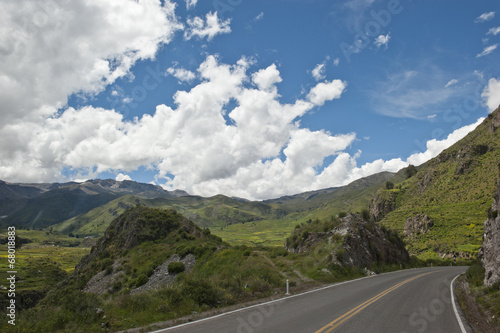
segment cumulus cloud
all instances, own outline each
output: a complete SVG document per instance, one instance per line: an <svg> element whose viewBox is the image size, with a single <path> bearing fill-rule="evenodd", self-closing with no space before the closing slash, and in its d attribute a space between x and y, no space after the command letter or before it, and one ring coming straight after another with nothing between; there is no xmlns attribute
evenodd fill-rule
<svg viewBox="0 0 500 333"><path fill-rule="evenodd" d="M325 77L326 67L324 63L320 63L322 64L318 64L311 72L311 74L316 81L319 81L324 79Z"/></svg>
<svg viewBox="0 0 500 333"><path fill-rule="evenodd" d="M139 119L127 121L116 111L88 106L78 109L69 108L59 115L40 122L23 123L23 129L10 124L6 137L19 137L25 130L34 134L22 138L23 142L15 151L8 140L0 142L0 152L12 151L12 155L3 155L0 173L2 179L22 181L47 181L60 179L62 169L71 170L73 178L93 178L103 172L119 171L122 175L142 167L154 168L157 172L157 182L169 189L181 188L193 193L204 195L223 193L261 199L277 194L288 194L310 187L319 168L326 157L338 154L355 140L355 134L333 134L301 128L296 120L312 109L316 104L340 97L345 83L338 80L316 86L313 102L300 99L291 104L281 104L276 84L283 81L275 64L248 74L250 61L243 58L233 65L223 64L214 56L208 56L198 69L200 83L187 91L178 91L174 96L175 108L160 104L153 115L144 115ZM225 109L232 100L236 106L231 110Z"/></svg>
<svg viewBox="0 0 500 333"><path fill-rule="evenodd" d="M261 90L265 90L276 89L275 84L283 81L277 68L275 64L273 64L266 69L262 69L252 75L252 80L257 86Z"/></svg>
<svg viewBox="0 0 500 333"><path fill-rule="evenodd" d="M330 101L334 99L339 99L346 87L346 83L342 81L337 79L330 82L326 82L328 81L318 83L315 87L312 88L307 96L308 101L318 106L322 106L326 101Z"/></svg>
<svg viewBox="0 0 500 333"><path fill-rule="evenodd" d="M117 181L132 180L131 177L125 174L121 173L120 173L116 176L115 180Z"/></svg>
<svg viewBox="0 0 500 333"><path fill-rule="evenodd" d="M491 11L490 12L486 12L482 14L478 17L476 18L474 22L477 23L483 23L489 21L494 18L495 14L495 12Z"/></svg>
<svg viewBox="0 0 500 333"><path fill-rule="evenodd" d="M130 69L137 61L153 58L161 45L170 42L174 33L183 27L177 21L174 11L176 5L166 0L163 5L158 0L132 1L111 0L107 1L95 1L85 0L43 3L35 0L20 0L2 4L0 25L0 115L4 124L27 117L49 116L66 104L67 97L73 93L93 94L98 93L121 77L129 75Z"/></svg>
<svg viewBox="0 0 500 333"><path fill-rule="evenodd" d="M484 121L484 118L479 118L476 122L470 125L467 125L454 131L448 135L447 139L439 140L434 139L427 141L426 146L427 150L424 152L411 155L407 160L408 164L419 165L435 157L445 149L449 147L457 142L463 138L472 131Z"/></svg>
<svg viewBox="0 0 500 333"><path fill-rule="evenodd" d="M206 19L205 21L200 17L191 18L187 20L188 27L184 34L185 39L189 40L194 37L197 37L202 39L206 37L209 41L213 39L216 35L222 34L226 34L231 32L230 19L223 21L219 19L216 12L211 12L206 14Z"/></svg>
<svg viewBox="0 0 500 333"><path fill-rule="evenodd" d="M480 53L476 55L477 58L485 56L490 54L497 49L497 48L499 44L496 44L489 46L484 49L483 52Z"/></svg>
<svg viewBox="0 0 500 333"><path fill-rule="evenodd" d="M183 68L179 68L171 67L166 70L166 73L173 76L179 80L179 82L185 82L189 83L193 81L196 77L195 73L192 72Z"/></svg>
<svg viewBox="0 0 500 333"><path fill-rule="evenodd" d="M375 38L374 44L379 48L382 46L388 47L388 44L391 37L390 38L390 33L386 34L388 35L379 35L379 36Z"/></svg>
<svg viewBox="0 0 500 333"><path fill-rule="evenodd" d="M481 95L483 98L490 111L490 112L495 110L495 109L499 107L500 103L500 79L491 78L488 82L488 84L484 89Z"/></svg>

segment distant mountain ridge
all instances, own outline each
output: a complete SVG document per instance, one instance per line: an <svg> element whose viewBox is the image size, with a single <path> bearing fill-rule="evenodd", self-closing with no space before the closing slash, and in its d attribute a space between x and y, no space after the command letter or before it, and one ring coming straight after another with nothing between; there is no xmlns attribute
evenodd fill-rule
<svg viewBox="0 0 500 333"><path fill-rule="evenodd" d="M97 207L105 204L123 195L132 195L142 198L173 198L188 195L185 191L168 191L159 186L126 180L122 181L94 179L82 182L27 184L0 182L0 213L2 224L7 225L21 225L33 227L44 227L59 223L76 216L87 212Z"/></svg>
<svg viewBox="0 0 500 333"><path fill-rule="evenodd" d="M354 213L367 206L371 197L384 182L392 178L394 174L386 172L364 178L342 187L322 189L264 201L255 201L218 195L211 197L192 196L183 191L166 191L159 186L128 181L103 180L97 179L87 181L83 183L21 184L0 183L0 216L4 217L0 222L4 225L19 225L34 228L53 226L55 230L65 233L98 236L102 235L111 221L126 210L137 205L161 208L175 209L202 227L218 228L230 225L267 220L280 221L284 218L288 219L286 223L296 223L297 219L304 221L314 218L325 218L344 210Z"/></svg>

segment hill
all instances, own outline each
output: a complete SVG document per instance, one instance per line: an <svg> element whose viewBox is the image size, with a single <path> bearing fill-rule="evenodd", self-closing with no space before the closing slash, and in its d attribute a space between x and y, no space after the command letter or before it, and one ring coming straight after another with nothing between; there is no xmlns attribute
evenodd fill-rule
<svg viewBox="0 0 500 333"><path fill-rule="evenodd" d="M483 123L461 140L418 168L415 173L408 174L409 178L403 181L392 181L396 185L391 189L380 189L372 200L370 210L374 218L387 227L398 230L405 237L409 252L423 258L452 257L461 257L470 258L476 255L482 242L483 230L483 223L488 217L487 212L492 203L498 177L498 164L500 160L500 108L486 118Z"/></svg>

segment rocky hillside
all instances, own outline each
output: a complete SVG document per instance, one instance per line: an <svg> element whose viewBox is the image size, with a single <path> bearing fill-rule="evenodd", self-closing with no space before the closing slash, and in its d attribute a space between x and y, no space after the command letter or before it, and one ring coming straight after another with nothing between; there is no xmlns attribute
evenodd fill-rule
<svg viewBox="0 0 500 333"><path fill-rule="evenodd" d="M358 214L350 214L342 218L333 219L325 222L315 221L305 225L297 227L291 237L287 239L286 246L287 250L294 253L328 253L329 261L340 265L367 268L383 264L401 264L409 261L409 255L405 248L403 241L393 232L373 222Z"/></svg>
<svg viewBox="0 0 500 333"><path fill-rule="evenodd" d="M497 165L500 160L500 108L486 118L483 123L456 144L445 150L435 158L412 170L403 170L398 174L407 179L402 181L392 181L395 186L379 190L372 200L370 209L372 217L384 225L399 232L401 236L406 237L409 252L423 259L445 257L473 258L482 244L483 226L496 189L497 175Z"/></svg>
<svg viewBox="0 0 500 333"><path fill-rule="evenodd" d="M85 291L98 294L128 291L151 289L173 281L176 275L182 271L191 269L197 258L210 254L223 245L221 239L210 234L209 230L203 230L187 219L173 210L162 210L138 206L128 210L113 221L106 231L103 237L99 239L89 255L85 256L77 266L73 274L73 280ZM173 271L170 264L176 262L178 267Z"/></svg>
<svg viewBox="0 0 500 333"><path fill-rule="evenodd" d="M483 243L479 253L479 257L485 269L485 273L484 284L487 286L491 286L500 281L500 205L500 181L499 179L497 189L492 206L488 213L488 218L484 223L484 234Z"/></svg>

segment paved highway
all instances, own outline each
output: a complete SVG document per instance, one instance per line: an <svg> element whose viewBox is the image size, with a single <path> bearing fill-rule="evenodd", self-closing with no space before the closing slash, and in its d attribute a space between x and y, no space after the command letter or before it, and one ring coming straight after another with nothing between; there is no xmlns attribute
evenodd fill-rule
<svg viewBox="0 0 500 333"><path fill-rule="evenodd" d="M315 333L340 332L396 332L400 333L427 332L466 332L457 318L451 299L450 285L454 278L465 271L467 267L439 267L433 268L414 269L378 275L333 285L298 295L294 295L278 300L167 329L155 331L165 333L222 333L226 332L247 333L265 332L270 333L289 332L298 333L302 332Z"/></svg>

